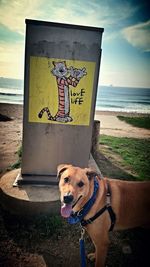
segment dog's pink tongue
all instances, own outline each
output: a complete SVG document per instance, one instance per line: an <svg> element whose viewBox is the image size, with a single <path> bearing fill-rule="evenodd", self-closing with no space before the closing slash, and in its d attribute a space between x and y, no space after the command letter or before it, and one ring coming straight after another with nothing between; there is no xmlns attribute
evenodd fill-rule
<svg viewBox="0 0 150 267"><path fill-rule="evenodd" d="M67 204L63 204L61 208L61 215L66 218L68 218L70 215L72 211L72 205L67 205L69 204L65 205Z"/></svg>

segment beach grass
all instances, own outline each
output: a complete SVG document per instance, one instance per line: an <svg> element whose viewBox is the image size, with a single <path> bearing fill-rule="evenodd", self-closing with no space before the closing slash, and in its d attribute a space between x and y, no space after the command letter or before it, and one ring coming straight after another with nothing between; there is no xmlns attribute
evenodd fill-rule
<svg viewBox="0 0 150 267"><path fill-rule="evenodd" d="M150 129L150 116L145 116L135 117L131 117L118 115L117 118L121 120L121 121L125 121L127 123L132 125L132 126L141 128Z"/></svg>
<svg viewBox="0 0 150 267"><path fill-rule="evenodd" d="M17 161L13 164L11 166L12 171L13 169L20 168L21 167L22 153L22 146L20 146L17 152L18 157Z"/></svg>
<svg viewBox="0 0 150 267"><path fill-rule="evenodd" d="M103 135L101 135L100 138L100 144L106 145L109 151L109 148L112 152L116 153L122 158L123 164L130 166L134 173L136 173L136 179L139 180L150 180L149 169L150 155L149 150L150 152L150 139L141 139L122 137L115 137Z"/></svg>

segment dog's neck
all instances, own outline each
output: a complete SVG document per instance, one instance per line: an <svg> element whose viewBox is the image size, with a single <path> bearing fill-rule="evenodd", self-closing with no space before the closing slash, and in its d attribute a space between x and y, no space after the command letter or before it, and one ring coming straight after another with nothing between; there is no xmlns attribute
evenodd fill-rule
<svg viewBox="0 0 150 267"><path fill-rule="evenodd" d="M90 210L88 214L85 216L85 220L86 219L95 215L95 211L97 211L105 205L106 199L106 192L105 181L102 179L98 178L97 181L98 179L99 186L97 194L95 204L94 202L93 207L95 207L95 208ZM92 184L90 186L91 189L89 193L89 198L92 193L93 193L94 183L92 180Z"/></svg>
<svg viewBox="0 0 150 267"><path fill-rule="evenodd" d="M91 197L93 193L94 189L94 180L93 178L90 182L89 180L89 190L87 195L85 195L87 196L83 198L83 200L76 204L74 208L73 209L74 212L76 212L80 210L81 210Z"/></svg>
<svg viewBox="0 0 150 267"><path fill-rule="evenodd" d="M94 191L94 178L89 181L89 191L86 197L84 197L82 202L78 203L77 204L74 208L73 211L76 212L82 209L84 206L89 200L92 196ZM98 205L96 204L100 202L100 206L99 204L98 208L104 205L105 201L105 194L104 190L105 192L104 186L101 186L101 183L105 182L104 181L98 177L96 178L98 183L99 183L99 186L97 194L95 203L92 205Z"/></svg>

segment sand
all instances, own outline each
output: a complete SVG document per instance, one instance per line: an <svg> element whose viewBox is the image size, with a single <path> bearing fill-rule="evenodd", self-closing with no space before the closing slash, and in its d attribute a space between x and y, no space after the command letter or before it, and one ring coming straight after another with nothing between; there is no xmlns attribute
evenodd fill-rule
<svg viewBox="0 0 150 267"><path fill-rule="evenodd" d="M23 108L21 105L1 104L0 105L0 114L6 115L14 119L12 121L0 122L0 175L1 175L6 171L9 166L16 162L17 158L18 158L17 153L18 149L21 144L22 136L22 126Z"/></svg>
<svg viewBox="0 0 150 267"><path fill-rule="evenodd" d="M144 138L150 138L150 131L147 129L146 129L135 127L132 126L123 121L119 120L117 117L118 115L129 116L148 116L145 114L130 113L112 112L106 112L96 111L95 115L95 119L100 121L100 133L102 134L119 137Z"/></svg>
<svg viewBox="0 0 150 267"><path fill-rule="evenodd" d="M4 104L0 104L0 113L14 119L12 121L0 122L0 175L2 175L10 165L14 163L18 158L16 153L18 149L21 144L22 136L22 127L23 109L23 105ZM102 134L114 136L125 137L146 138L150 138L150 131L145 129L133 127L124 122L119 120L117 117L119 114L131 116L141 116L141 114L131 114L111 112L104 112L96 111L95 115L95 119L100 121L100 133Z"/></svg>

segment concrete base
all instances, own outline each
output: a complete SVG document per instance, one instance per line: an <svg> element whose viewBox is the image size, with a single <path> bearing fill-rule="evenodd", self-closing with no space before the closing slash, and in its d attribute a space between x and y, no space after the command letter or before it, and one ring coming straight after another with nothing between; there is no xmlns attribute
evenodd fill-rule
<svg viewBox="0 0 150 267"><path fill-rule="evenodd" d="M59 196L58 186L54 186L54 185L42 187L42 186L36 186L27 185L19 187L13 187L13 184L17 176L20 171L20 169L16 169L7 173L1 178L0 183L0 200L3 208L9 211L10 213L24 215L24 216L29 215L54 214L58 214L60 209L60 205Z"/></svg>
<svg viewBox="0 0 150 267"><path fill-rule="evenodd" d="M6 173L0 180L0 200L2 207L8 211L13 214L17 214L23 216L27 216L51 214L52 215L61 213L60 212L60 202L58 186L56 185L37 186L29 185L23 185L19 187L14 187L13 185L15 181L16 178L20 172L20 169L17 169ZM89 161L89 167L90 167L100 173L100 171L97 166L93 158L91 157Z"/></svg>

